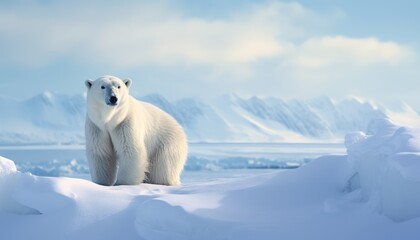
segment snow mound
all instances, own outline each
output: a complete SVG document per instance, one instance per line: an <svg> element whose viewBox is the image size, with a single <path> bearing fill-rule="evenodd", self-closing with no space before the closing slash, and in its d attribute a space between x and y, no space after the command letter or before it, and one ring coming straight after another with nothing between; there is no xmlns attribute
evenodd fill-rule
<svg viewBox="0 0 420 240"><path fill-rule="evenodd" d="M6 158L0 156L0 176L7 174L9 174L17 171L16 167L13 161Z"/></svg>
<svg viewBox="0 0 420 240"><path fill-rule="evenodd" d="M201 239L353 239L418 239L420 232L420 130L397 126L388 120L381 119L371 124L370 134L359 132L347 135L346 139L348 155L330 155L321 157L299 168L239 179L224 179L202 183L194 183L173 187L145 184L134 186L103 187L82 179L47 177L41 177L17 172L8 159L0 158L0 168L9 170L0 172L0 239L7 239Z"/></svg>
<svg viewBox="0 0 420 240"><path fill-rule="evenodd" d="M362 133L350 134L346 136L346 146L348 150L348 161L354 166L355 176L359 182L363 200L369 202L381 212L392 219L398 221L403 221L414 218L420 217L420 130L397 126L387 119L378 119L373 121L369 130L375 135L367 136Z"/></svg>

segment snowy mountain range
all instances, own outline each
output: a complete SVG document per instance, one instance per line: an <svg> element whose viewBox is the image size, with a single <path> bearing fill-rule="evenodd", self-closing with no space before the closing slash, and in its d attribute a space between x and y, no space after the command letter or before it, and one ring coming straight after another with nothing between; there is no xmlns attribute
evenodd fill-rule
<svg viewBox="0 0 420 240"><path fill-rule="evenodd" d="M340 101L325 97L309 100L300 100L296 99L287 101L277 98L261 98L257 97L243 98L236 95L226 95L209 102L204 102L189 98L171 102L158 94L144 96L138 99L154 104L175 117L184 128L188 136L190 142L299 142L340 141L346 132L365 131L372 119L387 117L397 122L407 124L407 122L414 124L420 123L419 114L406 104L396 111L392 111L375 103L357 98L350 98ZM84 144L84 124L86 109L86 98L85 94L75 95L65 95L45 92L32 98L22 101L7 99L0 99L0 145L41 144Z"/></svg>

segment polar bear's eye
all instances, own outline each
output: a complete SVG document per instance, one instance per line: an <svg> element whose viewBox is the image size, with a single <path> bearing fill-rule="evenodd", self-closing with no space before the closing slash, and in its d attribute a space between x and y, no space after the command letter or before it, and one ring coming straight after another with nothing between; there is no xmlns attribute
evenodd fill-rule
<svg viewBox="0 0 420 240"><path fill-rule="evenodd" d="M105 86L101 86L101 89L105 89Z"/></svg>
<svg viewBox="0 0 420 240"><path fill-rule="evenodd" d="M122 88L120 87L122 86L118 86L118 89Z"/></svg>

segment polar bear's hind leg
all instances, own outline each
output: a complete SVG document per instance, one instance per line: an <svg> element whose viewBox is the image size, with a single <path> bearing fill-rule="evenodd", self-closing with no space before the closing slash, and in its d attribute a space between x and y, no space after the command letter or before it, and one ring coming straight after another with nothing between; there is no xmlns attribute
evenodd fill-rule
<svg viewBox="0 0 420 240"><path fill-rule="evenodd" d="M180 184L180 176L184 166L187 156L187 150L186 141L183 139L177 139L178 141L175 140L163 142L156 148L156 150L149 160L149 167L146 181L145 182L154 184L169 185L175 186ZM179 141L183 143L177 142Z"/></svg>

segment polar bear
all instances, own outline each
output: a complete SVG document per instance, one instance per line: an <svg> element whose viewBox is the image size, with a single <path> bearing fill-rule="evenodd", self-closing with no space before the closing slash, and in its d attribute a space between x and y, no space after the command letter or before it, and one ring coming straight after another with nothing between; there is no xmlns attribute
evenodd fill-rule
<svg viewBox="0 0 420 240"><path fill-rule="evenodd" d="M187 155L187 139L181 126L168 114L151 104L139 101L129 95L129 88L132 82L130 79L122 80L113 76L103 76L94 81L86 80L87 94L87 113L85 125L86 147L86 153L92 179L95 183L109 186L114 185L135 185L143 182L166 185L180 185L180 175L183 169Z"/></svg>

